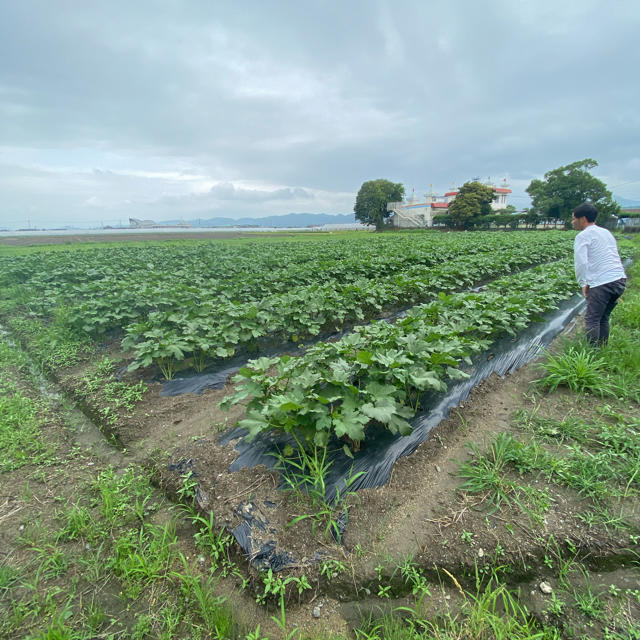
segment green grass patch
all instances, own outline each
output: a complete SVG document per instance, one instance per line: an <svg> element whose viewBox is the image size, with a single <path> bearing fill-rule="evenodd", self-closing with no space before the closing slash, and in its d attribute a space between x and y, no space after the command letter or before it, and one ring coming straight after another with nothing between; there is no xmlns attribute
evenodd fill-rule
<svg viewBox="0 0 640 640"><path fill-rule="evenodd" d="M602 396L618 396L622 391L609 376L607 363L601 353L590 346L581 342L579 343L566 343L562 351L558 354L549 354L547 358L540 366L546 373L537 381L539 385L553 392L560 387L566 387L574 392L583 393L590 393Z"/></svg>
<svg viewBox="0 0 640 640"><path fill-rule="evenodd" d="M130 529L124 532L115 542L112 556L108 563L108 567L121 579L124 587L124 594L129 598L134 599L138 597L146 587L167 577L172 566L178 556L176 548L177 542L175 531L175 522L161 527L145 523L138 530Z"/></svg>
<svg viewBox="0 0 640 640"><path fill-rule="evenodd" d="M8 396L0 396L0 473L5 473L22 467L29 464L51 464L56 461L55 452L55 447L42 439L42 429L44 421L40 414L40 405L28 397L18 393Z"/></svg>
<svg viewBox="0 0 640 640"><path fill-rule="evenodd" d="M463 601L459 611L454 612L448 609L434 619L425 619L415 612L407 618L394 615L389 615L377 620L366 623L355 633L358 640L459 640L463 638L502 640L559 640L560 634L557 629L541 625L520 601L517 595L509 590L506 585L492 577L486 583L478 585L475 593L463 593Z"/></svg>
<svg viewBox="0 0 640 640"><path fill-rule="evenodd" d="M56 311L56 315L52 323L48 324L35 317L12 317L8 319L8 326L27 343L28 349L35 359L50 370L55 370L73 365L81 361L91 352L92 348L89 338L72 329L67 309L61 308Z"/></svg>
<svg viewBox="0 0 640 640"><path fill-rule="evenodd" d="M521 479L524 474L534 474L549 482L568 487L593 500L597 505L611 498L626 498L640 493L640 419L627 417L606 408L602 410L607 419L586 422L570 418L559 420L541 418L534 412L522 411L515 417L520 427L535 436L528 442L520 441L511 435L504 433L497 434L484 453L475 444L471 447L474 453L473 459L460 464L458 474L464 481L459 489L468 493L483 494L494 508L515 504L539 521L552 502L546 490L533 487ZM601 514L593 520L605 525L607 518ZM542 446L545 442L556 446Z"/></svg>

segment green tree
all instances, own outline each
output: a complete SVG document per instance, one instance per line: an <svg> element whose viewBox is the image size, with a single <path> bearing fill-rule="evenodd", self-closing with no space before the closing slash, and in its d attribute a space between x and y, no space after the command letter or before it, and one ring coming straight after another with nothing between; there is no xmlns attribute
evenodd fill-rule
<svg viewBox="0 0 640 640"><path fill-rule="evenodd" d="M564 220L567 224L570 221L573 209L583 202L590 201L597 207L598 211L597 223L603 226L610 225L613 215L619 215L620 207L613 199L611 193L603 182L592 175L589 171L598 165L597 161L587 158L553 170L545 173L544 180L534 179L526 190L532 199L532 211L544 218Z"/></svg>
<svg viewBox="0 0 640 640"><path fill-rule="evenodd" d="M354 207L354 211L356 219L365 224L371 224L376 226L376 229L381 229L384 225L384 221L393 213L387 210L387 204L390 202L398 202L402 200L405 192L404 187L401 183L394 183L385 179L377 179L364 182L359 190Z"/></svg>
<svg viewBox="0 0 640 640"><path fill-rule="evenodd" d="M523 219L526 226L530 226L535 229L540 222L541 218L539 214L532 210L525 208L523 211Z"/></svg>
<svg viewBox="0 0 640 640"><path fill-rule="evenodd" d="M494 200L495 194L492 188L476 181L472 181L464 184L460 189L458 194L448 208L449 214L455 222L458 228L468 228L474 224L474 219L480 216L488 215L492 214L491 203Z"/></svg>

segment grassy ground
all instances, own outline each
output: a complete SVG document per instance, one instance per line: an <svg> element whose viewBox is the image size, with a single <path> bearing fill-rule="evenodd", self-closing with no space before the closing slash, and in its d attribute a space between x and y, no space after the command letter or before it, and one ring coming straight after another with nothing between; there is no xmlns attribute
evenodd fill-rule
<svg viewBox="0 0 640 640"><path fill-rule="evenodd" d="M266 573L250 590L242 561L235 553L230 536L194 510L194 486L187 477L176 505L151 486L147 474L118 451L109 460L79 436L77 420L54 398L49 397L28 355L0 336L0 637L60 640L175 638L246 638L319 637L297 627L295 599L285 601L284 593L302 594L310 589L305 577ZM475 577L463 587L453 574L428 572L410 557L394 568L396 580L404 584L403 598L395 598L391 585L383 576L369 595L376 605L362 608L374 613L358 616L348 636L363 638L511 639L598 638L621 640L640 638L640 536L638 505L640 486L640 270L637 264L630 269L630 287L614 314L610 345L596 352L575 337L562 344L542 362L538 381L524 395L521 409L512 416L509 433L497 433L488 444L474 447L471 459L459 465L457 495L472 497L484 513L498 518L504 509L519 509L530 517L533 529L544 530L551 502L565 490L583 497L576 517L592 531L609 531L629 542L626 552L604 561L606 548L597 561L573 540L544 535L543 578L535 581L504 561L498 546L490 558L482 558L474 544L474 531L462 531L463 540L479 557ZM68 364L83 347L58 332L55 324L31 341L37 361L53 358ZM136 402L136 390L116 386L109 369L97 363L94 382L108 388L109 402ZM351 567L349 559L323 564L322 571L328 581ZM560 396L571 410L551 417L544 410ZM343 632L326 632L334 638L344 637Z"/></svg>
<svg viewBox="0 0 640 640"><path fill-rule="evenodd" d="M229 536L212 531L187 506L177 511L150 486L147 476L120 460L121 467L106 466L99 457L77 445L64 411L43 399L23 353L3 340L0 344L0 495L2 554L0 558L0 637L55 639L208 637L229 635L234 626L233 615L214 588L220 577L235 571L228 557ZM192 535L177 536L178 528L184 529Z"/></svg>

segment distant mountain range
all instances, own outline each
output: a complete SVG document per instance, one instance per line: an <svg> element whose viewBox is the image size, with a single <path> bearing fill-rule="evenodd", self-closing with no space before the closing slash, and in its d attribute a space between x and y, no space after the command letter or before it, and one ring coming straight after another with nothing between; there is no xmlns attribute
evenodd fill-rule
<svg viewBox="0 0 640 640"><path fill-rule="evenodd" d="M330 224L352 224L356 222L354 214L336 214L290 213L290 214L253 218L248 217L237 219L223 217L203 218L184 221L176 220L166 221L161 224L178 224L182 222L186 222L194 227L216 227L249 226L274 227L279 228L287 227L300 228Z"/></svg>
<svg viewBox="0 0 640 640"><path fill-rule="evenodd" d="M614 195L613 198L621 207L625 208L640 207L640 201L627 199Z"/></svg>

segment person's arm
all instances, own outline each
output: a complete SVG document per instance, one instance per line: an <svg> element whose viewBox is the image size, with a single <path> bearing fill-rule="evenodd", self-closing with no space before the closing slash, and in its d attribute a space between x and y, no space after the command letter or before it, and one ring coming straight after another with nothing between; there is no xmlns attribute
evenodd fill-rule
<svg viewBox="0 0 640 640"><path fill-rule="evenodd" d="M581 234L576 237L574 244L574 267L576 278L582 288L583 294L586 298L588 292L589 286L587 282L588 254L588 240Z"/></svg>

